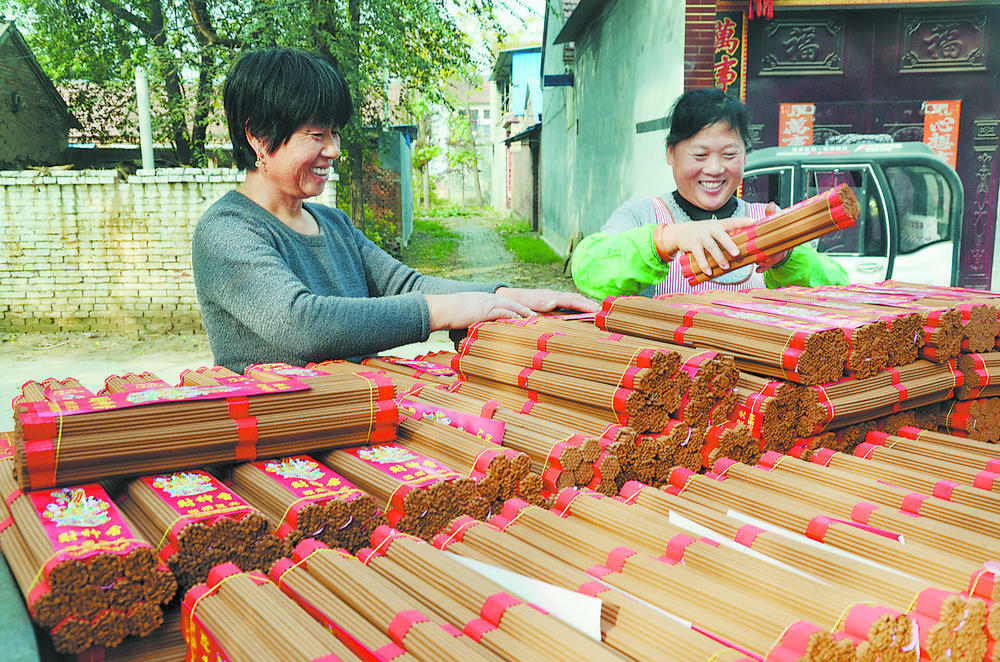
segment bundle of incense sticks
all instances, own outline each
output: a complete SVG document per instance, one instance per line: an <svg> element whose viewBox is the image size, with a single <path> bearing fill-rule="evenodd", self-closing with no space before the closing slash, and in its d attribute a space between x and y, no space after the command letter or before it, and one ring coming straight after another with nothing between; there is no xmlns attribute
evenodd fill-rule
<svg viewBox="0 0 1000 662"><path fill-rule="evenodd" d="M289 558L283 558L276 562L267 574L274 583L312 617L331 632L356 655L363 660L386 659L408 662L420 659L397 643L396 631L374 625L336 593L330 590L305 567ZM299 560L316 550L316 545L307 551L304 545Z"/></svg>
<svg viewBox="0 0 1000 662"><path fill-rule="evenodd" d="M721 546L712 539L692 537L690 530L625 505L612 499L596 499L595 495L567 489L559 498L553 512L596 529L601 535L623 542L635 551L657 555L665 551L668 558L710 576L719 577L728 584L744 587L747 591L772 595L772 586L782 586L782 600L796 607L801 618L818 623L834 624L843 619L857 628L858 621L867 621L867 627L859 629L860 638L876 644L881 649L883 643L879 634L884 626L883 616L901 617L908 608L909 598L895 600L876 614L871 612L871 607L856 603L879 600L872 593L857 586L849 586L840 581L831 582L805 573L795 567L749 555L730 546ZM821 602L814 599L820 592L825 596ZM910 628L910 622L903 617L907 632ZM888 650L878 650L884 655L889 654ZM893 591L888 597L897 597Z"/></svg>
<svg viewBox="0 0 1000 662"><path fill-rule="evenodd" d="M809 537L925 579L942 578L940 585L951 586L953 591L963 590L982 573L982 561L974 561L949 549L944 550L907 538L905 546L897 543L898 534L873 527L859 528L860 523L816 513L816 508L795 503L790 499L766 489L726 477L720 480L679 471L674 480L676 487L671 489L687 499L727 512L739 511L769 523L804 534ZM986 631L986 604L979 598L967 598L943 591L923 596L909 616L920 623L918 636L921 650L932 659L946 659L948 649L977 659L976 652L981 657L989 643ZM960 615L964 612L970 617L964 623ZM954 619L956 610L960 618Z"/></svg>
<svg viewBox="0 0 1000 662"><path fill-rule="evenodd" d="M945 659L950 645L949 637L964 624L953 616L970 607L980 613L972 620L983 621L982 607L992 601L987 594L984 600L968 600L957 592L970 580L961 574L962 562L947 555L930 552L916 544L908 570L919 569L919 561L951 565L929 568L930 572L902 572L903 566L892 563L892 556L880 557L881 546L894 553L906 548L894 542L857 547L869 560L804 539L798 539L778 530L770 530L767 523L749 524L738 512L713 509L721 504L703 505L689 499L686 493L679 497L633 483L622 489L622 499L642 511L641 518L660 517L696 522L722 537L834 585L842 585L887 607L877 608L855 603L850 610L851 616L842 618L845 629L856 641L864 638L857 625L868 625L868 639L858 643L858 659L909 659L914 656L910 630L912 623L919 623L917 635L923 648L946 656L929 659ZM972 653L976 647L968 636L982 643L981 628L962 627L963 643L952 648ZM820 539L827 533L834 540L836 521L830 522L828 530L818 521L811 533ZM931 587L935 584L957 582L957 588L951 592Z"/></svg>
<svg viewBox="0 0 1000 662"><path fill-rule="evenodd" d="M888 360L889 344L888 324L882 319L859 319L856 315L844 314L839 311L805 306L772 298L755 298L756 291L744 292L709 291L697 294L673 295L669 299L675 303L686 302L696 307L705 303L730 307L740 311L765 314L840 328L844 333L849 347L844 370L848 376L865 377L875 374L885 368Z"/></svg>
<svg viewBox="0 0 1000 662"><path fill-rule="evenodd" d="M348 374L335 376L279 364L251 367L248 376L233 376L227 371L211 370L186 374L186 383L198 378L209 385L151 388L149 376L139 376L140 385L126 377L109 381L107 394L99 396L77 386L46 387L43 400L17 402L15 410L18 479L24 488L34 489L158 471L168 471L219 462L239 461L394 438L396 415L392 383L383 377ZM25 395L36 392L41 385L30 383L24 386Z"/></svg>
<svg viewBox="0 0 1000 662"><path fill-rule="evenodd" d="M963 383L956 391L956 397L961 400L984 398L991 398L1000 396L1000 352L991 352L987 353L968 353L960 355L957 359L957 367L963 375Z"/></svg>
<svg viewBox="0 0 1000 662"><path fill-rule="evenodd" d="M786 627L800 620L796 609L779 603L774 591L748 591L745 586L737 586L671 559L676 550L668 550L666 555L645 553L620 544L620 540L603 534L588 525L561 518L555 513L512 500L505 508L504 515L490 520L504 531L533 546L555 556L605 582L653 605L669 611L682 611L684 618L724 640L735 642L756 656L763 657ZM749 620L742 615L751 611L756 616Z"/></svg>
<svg viewBox="0 0 1000 662"><path fill-rule="evenodd" d="M666 650L679 660L736 660L744 655L733 648L723 648L717 639L706 636L693 627L650 606L566 563L512 536L504 534L492 525L469 518L459 518L432 541L437 548L510 570L559 587L602 599L601 634L606 644L635 659L658 659ZM378 570L382 558L371 563Z"/></svg>
<svg viewBox="0 0 1000 662"><path fill-rule="evenodd" d="M636 434L631 430L618 425L604 425L599 437L592 437L574 432L573 428L550 422L503 406L496 400L484 400L466 395L428 387L417 382L409 381L400 385L404 395L399 399L455 412L462 412L458 416L449 412L446 416L459 420L465 415L494 420L503 425L503 433L497 436L507 448L526 453L531 461L533 473L526 475L519 486L517 495L532 503L539 504L546 498L545 493L571 485L588 485L599 491L617 491L622 469L622 454L636 447ZM397 375L393 378L398 382L403 379Z"/></svg>
<svg viewBox="0 0 1000 662"><path fill-rule="evenodd" d="M700 348L722 351L732 354L741 370L804 384L824 383L841 378L847 354L847 342L842 329L761 313L746 312L723 306L704 305L693 308L682 303L675 304L668 298L622 297L605 300L602 312L597 314L596 322L599 328L656 339L670 339L675 342Z"/></svg>
<svg viewBox="0 0 1000 662"><path fill-rule="evenodd" d="M920 316L922 339L916 340L920 347L920 356L933 361L945 361L958 355L966 339L963 318L969 314L961 310L962 306L955 301L938 302L931 300L923 304L918 296L901 291L893 291L870 285L855 284L846 286L824 286L816 289L817 296L839 300L852 304L887 311L911 311Z"/></svg>
<svg viewBox="0 0 1000 662"><path fill-rule="evenodd" d="M807 461L847 471L859 476L863 476L892 485L901 487L952 502L992 512L1000 512L1000 495L984 489L980 489L951 480L938 478L948 470L946 464L936 475L882 461L870 457L866 459L825 448L818 448L808 457L795 455Z"/></svg>
<svg viewBox="0 0 1000 662"><path fill-rule="evenodd" d="M782 455L770 453L762 457L760 466L806 480L814 485L832 487L844 495L845 500L860 498L871 504L873 513L895 509L918 518L925 518L965 529L971 532L988 536L1000 529L1000 519L994 513L970 506L954 503L896 485L888 485L864 476L858 476L849 471L832 467L828 464L798 461L779 461Z"/></svg>
<svg viewBox="0 0 1000 662"><path fill-rule="evenodd" d="M397 581L407 581L401 574L395 575L392 567L401 567L411 571L419 578L436 585L452 600L481 616L478 623L458 622L461 627L496 627L522 643L538 651L537 659L566 660L619 660L623 658L611 648L590 638L530 604L505 591L501 586L459 563L432 546L385 528L377 529L372 540L373 549L360 552L359 557L368 565L393 577Z"/></svg>
<svg viewBox="0 0 1000 662"><path fill-rule="evenodd" d="M445 353L439 352L433 356L433 360L426 356L413 359L406 359L388 356L371 357L363 360L360 364L366 369L401 374L414 379L439 384L450 385L458 375L451 366L451 362L455 355L454 352ZM321 369L330 362L322 362L317 364L311 364L308 366Z"/></svg>
<svg viewBox="0 0 1000 662"><path fill-rule="evenodd" d="M669 402L662 394L642 391L637 383L625 376L618 386L590 380L584 377L575 377L528 367L491 358L470 355L462 350L469 346L463 346L452 365L464 378L487 379L525 390L530 399L542 401L554 401L570 404L577 403L599 411L603 417L642 431L661 429L670 415L665 405ZM670 398L679 404L679 394L676 388Z"/></svg>
<svg viewBox="0 0 1000 662"><path fill-rule="evenodd" d="M723 270L711 255L706 255L711 269L705 273L691 253L683 253L679 259L683 274L691 285L705 282L724 273L756 262L832 232L854 226L859 214L857 198L846 183L804 200L749 227L727 231L739 249L740 254L730 259L728 268Z"/></svg>
<svg viewBox="0 0 1000 662"><path fill-rule="evenodd" d="M429 456L416 453L396 443L386 443L357 448L334 450L321 457L321 461L376 498L389 523L401 531L428 538L436 534L448 521L467 512L477 493L475 480L462 475Z"/></svg>
<svg viewBox="0 0 1000 662"><path fill-rule="evenodd" d="M13 477L12 448L4 444L0 451L0 490L7 504L0 527L0 546L9 564L33 619L50 633L57 651L75 653L92 646L115 647L126 635L146 636L162 623L161 605L169 601L177 588L174 578L162 563L157 563L153 548L149 543L136 537L129 525L99 485L94 484L62 489L22 493Z"/></svg>
<svg viewBox="0 0 1000 662"><path fill-rule="evenodd" d="M994 443L1000 442L1000 398L983 398L961 401L952 401L944 403L939 427L951 435L967 437L972 439Z"/></svg>
<svg viewBox="0 0 1000 662"><path fill-rule="evenodd" d="M521 381L529 380L533 370L544 370L577 378L581 377L617 387L628 383L666 411L695 425L704 425L710 412L720 409L719 399L730 395L736 373L729 357L720 357L716 352L708 352L600 331L589 325L543 318L529 320L488 322L473 327L452 364L464 378L486 376L480 371L462 371L461 366L468 363L467 355L492 358L518 366ZM539 401L551 396L574 399L564 391L539 391ZM505 379L489 376L493 380L512 384L509 375ZM527 384L517 384L531 392Z"/></svg>
<svg viewBox="0 0 1000 662"><path fill-rule="evenodd" d="M791 448L798 433L800 421L814 411L810 404L816 404L807 397L815 392L787 382L773 380L744 372L740 372L736 388L738 405L733 414L733 419L748 426L751 435L760 441L761 449L785 452ZM815 425L807 425L806 429L811 432Z"/></svg>
<svg viewBox="0 0 1000 662"><path fill-rule="evenodd" d="M889 369L864 379L848 378L826 384L808 387L816 396L809 398L809 407L803 414L804 420L816 423L811 430L799 425L795 430L807 434L816 434L828 428L834 429L947 400L954 396L956 387L963 385L964 378L953 362L935 363L924 360L918 360L908 365Z"/></svg>
<svg viewBox="0 0 1000 662"><path fill-rule="evenodd" d="M293 565L281 562L272 569L271 575L280 586L300 586L307 581L317 589L342 601L390 639L396 646L387 648L385 652L405 651L417 659L480 660L495 659L494 655L471 635L463 634L460 624L441 618L434 612L423 608L418 599L399 585L385 579L364 566L358 559L340 550L333 550L313 541L305 541L297 546L292 557Z"/></svg>
<svg viewBox="0 0 1000 662"><path fill-rule="evenodd" d="M936 461L942 466L957 465L982 476L976 486L991 490L993 478L1000 473L1000 447L991 444L913 427L902 427L894 435L878 432L872 432L868 434L863 445L854 452L860 456L876 450L878 446L898 453L905 453L915 460L922 457L930 469Z"/></svg>
<svg viewBox="0 0 1000 662"><path fill-rule="evenodd" d="M488 517L494 505L520 492L523 480L526 494L536 500L540 499L541 481L535 473L536 480L524 480L531 471L531 461L525 453L502 447L496 441L484 439L480 436L430 417L428 409L420 407L415 418L400 420L398 444L417 453L432 457L459 472L464 472L476 481L477 494L468 508L468 513L480 519ZM400 411L405 412L408 408L407 401L400 401ZM452 416L461 417L456 411Z"/></svg>
<svg viewBox="0 0 1000 662"><path fill-rule="evenodd" d="M154 474L138 478L130 482L119 504L125 514L148 539L156 541L159 556L173 572L179 584L186 589L204 581L211 567L223 562L233 562L248 571L265 569L285 552L283 541L271 533L266 517L211 475L201 469L169 474Z"/></svg>
<svg viewBox="0 0 1000 662"><path fill-rule="evenodd" d="M835 488L786 473L779 469L763 470L739 463L727 463L715 466L725 469L725 482L738 487L754 486L812 505L831 517L854 522L905 536L905 540L920 542L974 561L995 558L1000 548L990 536L968 528L968 514L964 513L962 521L943 521L931 518L927 513L934 512L930 507L908 501L906 508L886 506L861 499L845 490ZM961 507L942 504L940 509L957 515ZM788 462L804 466L809 466L793 458Z"/></svg>
<svg viewBox="0 0 1000 662"><path fill-rule="evenodd" d="M205 584L200 584L187 591L182 606L182 631L188 643L190 659L237 660L251 662L264 662L278 660L313 662L320 660L355 660L359 659L328 630L312 618L259 571L243 573L235 565L227 563L212 568Z"/></svg>
<svg viewBox="0 0 1000 662"><path fill-rule="evenodd" d="M894 294L902 294L916 297L916 303L927 306L953 306L958 308L962 314L963 329L964 337L962 343L963 351L980 352L992 350L1000 340L1000 293L996 292L969 288L936 286L890 280L866 287L873 290L878 289Z"/></svg>
<svg viewBox="0 0 1000 662"><path fill-rule="evenodd" d="M231 488L264 514L275 533L286 541L286 550L290 550L305 538L315 538L333 547L342 547L353 552L366 544L374 528L384 522L384 517L378 512L375 498L358 489L346 479L309 456L301 455L239 465L232 470Z"/></svg>

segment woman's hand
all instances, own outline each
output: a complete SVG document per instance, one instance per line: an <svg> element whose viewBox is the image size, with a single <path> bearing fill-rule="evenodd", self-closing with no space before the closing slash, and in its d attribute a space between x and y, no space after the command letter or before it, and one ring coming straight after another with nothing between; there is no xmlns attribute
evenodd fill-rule
<svg viewBox="0 0 1000 662"><path fill-rule="evenodd" d="M691 252L700 269L707 274L712 272L706 254L711 255L722 269L728 269L729 265L725 252L734 257L739 255L740 251L726 231L755 225L755 220L744 217L734 217L726 219L715 219L673 224L660 224L655 227L653 236L656 249L661 258L666 262L672 260L677 251Z"/></svg>
<svg viewBox="0 0 1000 662"><path fill-rule="evenodd" d="M505 318L523 318L534 314L530 308L509 298L494 293L480 292L465 292L445 295L424 295L428 306L431 331L442 329L462 329L482 321L489 321Z"/></svg>
<svg viewBox="0 0 1000 662"><path fill-rule="evenodd" d="M600 303L577 293L560 291L548 289L534 289L499 287L495 293L517 302L535 312L548 312L558 308L574 310L587 313L600 311Z"/></svg>

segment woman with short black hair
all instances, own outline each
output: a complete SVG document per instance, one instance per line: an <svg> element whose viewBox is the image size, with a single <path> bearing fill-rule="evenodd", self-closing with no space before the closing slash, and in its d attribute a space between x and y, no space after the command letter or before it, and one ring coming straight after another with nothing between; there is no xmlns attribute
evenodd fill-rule
<svg viewBox="0 0 1000 662"><path fill-rule="evenodd" d="M426 340L432 330L467 327L480 321L526 316L560 307L594 312L598 305L579 294L505 287L500 283L470 283L422 275L384 252L354 227L344 211L304 201L322 192L341 149L339 131L351 116L352 105L346 82L331 64L316 54L294 49L273 48L243 54L227 77L223 97L236 164L248 171L244 183L215 202L198 221L192 241L194 277L204 323L216 363L240 373L251 364L281 362L297 365L329 359L358 359L404 344Z"/></svg>
<svg viewBox="0 0 1000 662"><path fill-rule="evenodd" d="M572 259L572 273L578 289L597 298L625 294L655 295L703 290L778 287L788 285L812 286L848 283L846 271L831 258L818 254L811 244L802 244L792 250L724 274L696 286L689 285L678 262L681 253L690 252L703 271L710 272L707 255L711 255L724 269L728 265L726 255L736 256L740 253L727 231L748 226L779 210L775 204L747 203L735 195L743 177L746 154L750 142L748 110L744 104L716 88L690 89L679 97L668 114L667 161L671 167L676 191L657 197L633 197L616 210L598 232L588 236L577 246Z"/></svg>

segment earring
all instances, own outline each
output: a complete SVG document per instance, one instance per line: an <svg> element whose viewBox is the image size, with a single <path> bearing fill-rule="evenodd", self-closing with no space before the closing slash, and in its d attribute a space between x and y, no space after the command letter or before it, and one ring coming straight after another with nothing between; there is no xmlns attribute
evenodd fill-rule
<svg viewBox="0 0 1000 662"><path fill-rule="evenodd" d="M258 157L255 162L255 168L258 170L262 169L264 164L263 163L260 157Z"/></svg>

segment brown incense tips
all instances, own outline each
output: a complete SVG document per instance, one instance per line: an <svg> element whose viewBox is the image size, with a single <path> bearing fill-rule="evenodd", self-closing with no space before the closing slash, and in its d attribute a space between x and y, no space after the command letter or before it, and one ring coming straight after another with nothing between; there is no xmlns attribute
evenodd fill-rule
<svg viewBox="0 0 1000 662"><path fill-rule="evenodd" d="M294 456L238 465L232 472L232 488L265 515L278 536L285 540L287 552L305 538L314 538L332 547L343 548L354 552L366 544L374 528L384 522L384 518L377 510L377 503L374 497L361 491L340 475L308 456Z"/></svg>
<svg viewBox="0 0 1000 662"><path fill-rule="evenodd" d="M335 450L321 457L323 462L366 492L376 497L383 509L390 525L404 532L427 539L434 535L450 520L466 513L477 494L476 482L472 479L465 477L431 457L419 454L398 444L379 444L368 447Z"/></svg>
<svg viewBox="0 0 1000 662"><path fill-rule="evenodd" d="M159 541L159 556L165 560L181 586L190 587L205 580L210 569L219 563L230 562L249 570L263 570L285 553L285 548L282 540L271 533L267 519L214 477L202 470L141 477L129 483L127 495L120 504L123 511L149 539Z"/></svg>

